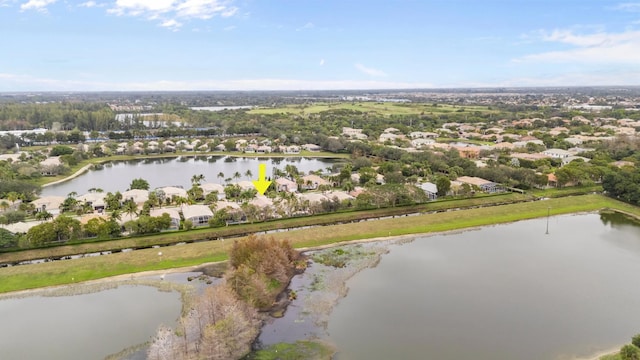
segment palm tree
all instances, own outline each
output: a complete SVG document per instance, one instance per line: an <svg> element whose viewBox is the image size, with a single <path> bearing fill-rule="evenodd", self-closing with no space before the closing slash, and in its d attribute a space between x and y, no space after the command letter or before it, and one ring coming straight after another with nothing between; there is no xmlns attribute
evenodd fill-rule
<svg viewBox="0 0 640 360"><path fill-rule="evenodd" d="M52 218L53 216L53 215L45 210L44 210L37 212L35 215L36 220L42 221L46 221Z"/></svg>
<svg viewBox="0 0 640 360"><path fill-rule="evenodd" d="M131 216L136 215L137 213L137 205L133 200L129 200L125 202L123 209L125 212Z"/></svg>
<svg viewBox="0 0 640 360"><path fill-rule="evenodd" d="M225 178L225 174L223 172L219 172L217 175L218 178L223 179Z"/></svg>
<svg viewBox="0 0 640 360"><path fill-rule="evenodd" d="M190 203L189 199L184 197L178 196L176 196L174 201L176 205L180 206L184 204L188 204Z"/></svg>
<svg viewBox="0 0 640 360"><path fill-rule="evenodd" d="M205 177L203 174L199 174L197 175L193 175L191 179L191 181L193 185L200 185L201 182L204 181Z"/></svg>
<svg viewBox="0 0 640 360"><path fill-rule="evenodd" d="M239 171L236 171L233 176L233 178L237 180L241 178L242 175L241 174Z"/></svg>
<svg viewBox="0 0 640 360"><path fill-rule="evenodd" d="M113 210L110 215L110 220L112 220L116 221L121 219L121 211L116 209L117 210Z"/></svg>
<svg viewBox="0 0 640 360"><path fill-rule="evenodd" d="M251 170L247 170L245 173L245 175L249 181L253 176L252 172Z"/></svg>

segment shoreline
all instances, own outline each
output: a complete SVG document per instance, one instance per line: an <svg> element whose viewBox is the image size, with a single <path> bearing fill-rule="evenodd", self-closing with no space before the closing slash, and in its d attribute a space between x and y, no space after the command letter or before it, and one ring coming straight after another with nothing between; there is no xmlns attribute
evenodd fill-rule
<svg viewBox="0 0 640 360"><path fill-rule="evenodd" d="M91 163L84 166L78 170L74 173L62 179L57 180L52 182L46 183L40 186L43 188L61 183L71 180L83 174L88 171L92 168L94 164L92 163Z"/></svg>
<svg viewBox="0 0 640 360"><path fill-rule="evenodd" d="M142 277L153 276L171 273L191 272L200 268L226 262L227 260L221 261L209 262L183 267L179 267L156 270L150 270L117 275L91 280L81 282L58 285L53 285L10 292L0 293L0 301L6 297L17 296L25 296L22 294L34 293L40 291L79 285L91 285L109 282L113 282ZM478 230L490 226L504 225L515 222L534 219L524 219L503 223L497 223L471 227L440 231L411 234L394 235L344 241L321 245L308 247L294 248L298 251L303 254L308 252L349 245L380 242L411 241L419 237L428 237L453 234ZM559 216L576 215L597 213L597 211L586 211L573 213L554 215Z"/></svg>
<svg viewBox="0 0 640 360"><path fill-rule="evenodd" d="M238 154L228 154L216 152L195 153L165 154L161 154L157 156L131 156L127 159L118 159L114 160L107 157L96 162L92 162L82 167L72 174L64 178L39 185L44 188L71 180L81 175L90 170L95 164L104 164L110 162L137 160L169 158L176 158L184 156L194 157L201 156L241 157L254 158L294 158L298 157L303 158L314 158L337 159L345 159L345 157L333 155L333 156L324 153L318 154L292 154L276 153L274 156L273 153L265 154L246 154L242 153Z"/></svg>
<svg viewBox="0 0 640 360"><path fill-rule="evenodd" d="M223 261L202 263L198 265L160 270L153 270L119 275L93 280L64 285L49 286L45 287L0 294L0 300L33 296L38 296L39 294L66 288L78 288L86 286L91 286L109 284L114 284L115 286L126 285L126 280L134 280L156 276L160 277L165 274L194 272L204 267L222 263L226 261ZM297 249L300 253L304 253L345 246L370 243L381 243L385 248L397 242L414 241L421 237L428 237L453 234L480 229L487 226L479 226L478 227L450 230L438 232L425 233L406 235L395 235L389 236L355 240ZM614 347L606 350L601 350L586 356L577 356L571 358L574 360L599 360L603 356L615 354L619 352L620 347ZM331 310L340 300L348 294L341 294L331 306ZM357 270L353 273L347 279L366 269L368 266ZM308 339L306 340L313 341L318 339ZM489 226L502 225L500 224L489 225Z"/></svg>
<svg viewBox="0 0 640 360"><path fill-rule="evenodd" d="M591 356L590 357L577 359L578 360L600 360L602 357L610 355L614 355L618 353L623 345L620 345L619 347L606 350L598 352Z"/></svg>

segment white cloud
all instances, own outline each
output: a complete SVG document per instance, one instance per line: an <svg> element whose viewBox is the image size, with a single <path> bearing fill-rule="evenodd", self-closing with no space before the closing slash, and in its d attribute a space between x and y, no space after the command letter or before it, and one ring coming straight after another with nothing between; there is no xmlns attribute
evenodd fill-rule
<svg viewBox="0 0 640 360"><path fill-rule="evenodd" d="M106 5L103 3L98 3L94 1L86 1L86 2L79 4L78 7L84 7L88 8L99 7L103 7Z"/></svg>
<svg viewBox="0 0 640 360"><path fill-rule="evenodd" d="M365 74L376 77L384 77L388 75L384 72L380 70L374 68L368 67L362 64L358 63L355 64L356 69Z"/></svg>
<svg viewBox="0 0 640 360"><path fill-rule="evenodd" d="M28 2L24 3L20 6L21 11L34 10L42 12L47 12L47 6L52 4L56 2L58 0L29 0Z"/></svg>
<svg viewBox="0 0 640 360"><path fill-rule="evenodd" d="M636 79L640 78L640 71L610 71L608 72L581 72L557 74L552 74L540 76L521 77L484 83L472 83L450 84L443 87L455 87L543 87L547 86L552 87L579 86L637 86Z"/></svg>
<svg viewBox="0 0 640 360"><path fill-rule="evenodd" d="M232 26L228 26L222 29L225 31L231 31L237 28L235 25L230 25Z"/></svg>
<svg viewBox="0 0 640 360"><path fill-rule="evenodd" d="M319 65L322 66L325 64L325 60L324 59L320 59Z"/></svg>
<svg viewBox="0 0 640 360"><path fill-rule="evenodd" d="M11 6L11 4L15 2L15 0L0 0L0 7L7 7Z"/></svg>
<svg viewBox="0 0 640 360"><path fill-rule="evenodd" d="M170 19L163 22L160 26L171 29L175 31L177 31L183 24L179 22L174 19Z"/></svg>
<svg viewBox="0 0 640 360"><path fill-rule="evenodd" d="M109 13L121 16L138 16L143 17L149 20L156 20L161 22L161 26L172 28L175 30L175 27L166 26L163 24L177 18L183 20L198 19L205 20L210 19L216 16L225 17L229 17L235 15L238 9L231 4L236 0L117 0L114 6L108 10Z"/></svg>
<svg viewBox="0 0 640 360"><path fill-rule="evenodd" d="M586 34L577 34L570 30L555 30L551 32L541 32L539 39L544 42L550 42L569 46L571 48L527 55L514 60L516 62L546 62L565 63L569 62L578 63L623 64L637 64L640 60L640 31L629 30L621 33L609 33L602 31Z"/></svg>
<svg viewBox="0 0 640 360"><path fill-rule="evenodd" d="M632 12L640 12L640 3L622 3L612 7L612 9L617 10Z"/></svg>
<svg viewBox="0 0 640 360"><path fill-rule="evenodd" d="M309 22L307 23L301 27L297 28L296 31L300 31L314 28L316 26L311 22Z"/></svg>
<svg viewBox="0 0 640 360"><path fill-rule="evenodd" d="M434 88L433 84L425 83L341 80L331 81L323 81L288 79L256 79L222 80L176 81L164 80L145 82L109 82L70 80L62 80L47 78L38 78L30 76L0 73L0 91L107 91L111 90L124 91L187 91L210 90L324 90L393 89Z"/></svg>

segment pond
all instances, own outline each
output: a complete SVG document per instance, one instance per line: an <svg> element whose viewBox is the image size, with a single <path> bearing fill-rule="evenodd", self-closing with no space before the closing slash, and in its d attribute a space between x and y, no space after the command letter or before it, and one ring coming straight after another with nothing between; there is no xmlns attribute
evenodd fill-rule
<svg viewBox="0 0 640 360"><path fill-rule="evenodd" d="M339 302L330 315L327 329L330 339L338 348L336 359L513 359L527 360L583 358L600 351L618 348L640 332L640 287L636 278L640 271L640 227L617 215L588 214L552 217L549 223L549 235L545 234L546 218L455 233L417 237L414 242L389 246L390 250L375 268L364 270L347 281L348 295Z"/></svg>
<svg viewBox="0 0 640 360"><path fill-rule="evenodd" d="M193 175L203 174L205 178L204 182L213 182L223 184L225 178L232 178L237 171L242 177L231 181L250 180L257 180L259 164L264 163L267 167L267 176L271 176L273 169L277 168L284 171L286 165L293 165L300 171L305 172L321 170L325 171L333 166L337 160L318 158L258 158L215 156L182 156L180 157L122 161L105 164L104 169L89 171L71 180L42 188L41 196L65 196L74 191L79 194L87 193L90 188L101 188L104 192L127 191L132 179L142 178L148 181L151 189L166 186L181 186L187 189L191 187L191 179ZM252 171L251 179L246 176L247 170ZM218 177L222 171L224 178Z"/></svg>
<svg viewBox="0 0 640 360"><path fill-rule="evenodd" d="M147 342L154 336L159 325L164 324L174 327L182 309L180 292L159 291L156 287L146 286L123 285L116 288L81 295L63 296L33 296L0 300L0 313L2 317L2 325L0 329L0 359L61 359L74 360L103 359L108 355L117 353L126 348Z"/></svg>

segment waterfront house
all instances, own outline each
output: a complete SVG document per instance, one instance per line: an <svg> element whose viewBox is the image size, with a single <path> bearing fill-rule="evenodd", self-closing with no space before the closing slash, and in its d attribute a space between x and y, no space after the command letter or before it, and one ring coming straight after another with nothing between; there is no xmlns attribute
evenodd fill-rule
<svg viewBox="0 0 640 360"><path fill-rule="evenodd" d="M293 181L286 178L280 177L282 178L278 178L274 181L276 182L276 187L277 191L295 192L298 191L297 183Z"/></svg>
<svg viewBox="0 0 640 360"><path fill-rule="evenodd" d="M177 208L156 208L150 210L150 216L153 217L159 217L166 213L170 216L171 222L170 229L179 229L180 223L180 215Z"/></svg>
<svg viewBox="0 0 640 360"><path fill-rule="evenodd" d="M209 207L202 205L183 205L181 208L183 216L185 221L190 220L194 227L204 226L208 226L209 220L213 217L213 213Z"/></svg>

